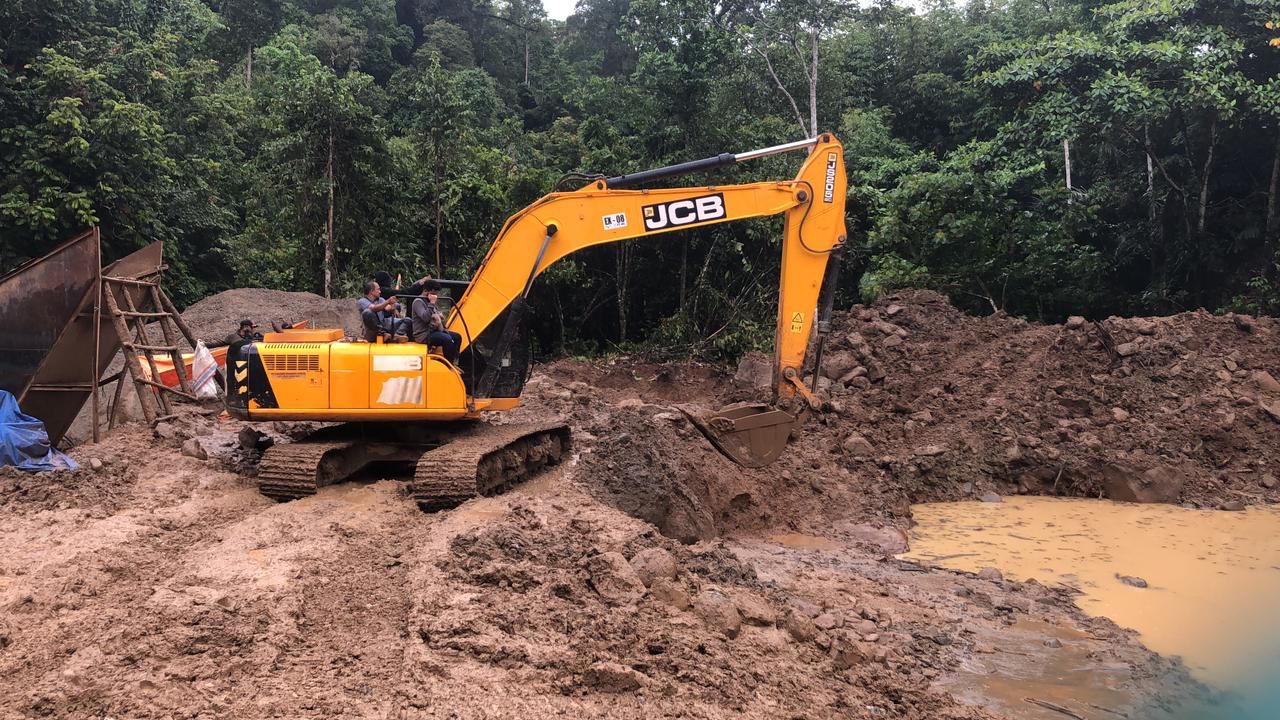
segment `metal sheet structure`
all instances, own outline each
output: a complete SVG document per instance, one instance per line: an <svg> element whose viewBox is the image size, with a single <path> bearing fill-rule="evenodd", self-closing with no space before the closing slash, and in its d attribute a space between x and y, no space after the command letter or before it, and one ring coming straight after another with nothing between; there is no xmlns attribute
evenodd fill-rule
<svg viewBox="0 0 1280 720"><path fill-rule="evenodd" d="M65 243L47 255L23 266L0 279L0 386L15 395L24 411L44 421L55 444L67 427L59 421L63 414L56 409L76 395L76 412L88 397L94 382L92 345L79 347L73 366L49 368L48 361L54 349L86 305L92 305L99 284L100 248L98 232L95 228ZM79 391L68 392L59 387L73 379L82 386Z"/></svg>
<svg viewBox="0 0 1280 720"><path fill-rule="evenodd" d="M118 277L143 278L156 275L163 269L163 243L153 243L101 270L99 233L95 228L0 279L0 386L16 394L23 411L44 421L51 443L58 444L86 403L96 395L98 381L121 347L108 317L98 307L102 273ZM150 309L152 301L137 294L134 298L139 309Z"/></svg>

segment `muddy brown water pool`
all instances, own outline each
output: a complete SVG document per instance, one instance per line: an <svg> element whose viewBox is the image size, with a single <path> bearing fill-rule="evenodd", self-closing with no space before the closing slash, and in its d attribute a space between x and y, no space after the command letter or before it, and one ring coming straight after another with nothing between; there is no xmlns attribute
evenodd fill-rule
<svg viewBox="0 0 1280 720"><path fill-rule="evenodd" d="M1137 631L1146 647L1168 656L1180 656L1193 677L1231 698L1231 709L1199 710L1184 717L1247 718L1280 717L1275 688L1280 681L1280 507L1251 507L1242 512L1192 510L1170 505L1142 505L1095 500L1011 496L998 503L968 502L923 504L912 507L916 525L910 532L911 550L900 557L935 566L974 572L986 567L996 567L1008 578L1078 589L1076 604L1084 611ZM1063 667L1064 696L1101 686L1095 679L1070 677L1070 667ZM988 696L1008 691L994 679Z"/></svg>

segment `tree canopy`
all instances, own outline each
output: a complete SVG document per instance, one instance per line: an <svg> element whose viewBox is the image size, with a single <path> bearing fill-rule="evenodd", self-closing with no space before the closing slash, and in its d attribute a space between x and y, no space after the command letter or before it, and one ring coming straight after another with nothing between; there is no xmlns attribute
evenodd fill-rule
<svg viewBox="0 0 1280 720"><path fill-rule="evenodd" d="M928 0L913 7L890 0L581 0L566 21L550 20L538 0L13 0L0 5L0 269L9 270L91 225L101 225L109 257L165 240L172 293L183 303L232 286L263 286L351 296L372 271L469 277L507 217L573 172L617 174L834 131L847 144L850 240L838 302L845 305L908 285L935 287L972 312L1002 311L1048 321L1070 314L1161 313L1197 307L1280 313L1280 5L1274 0ZM643 342L676 353L726 358L771 342L780 232L778 220L761 220L584 251L542 276L533 297L542 352L591 352ZM679 182L737 182L789 176L797 163L785 155Z"/></svg>

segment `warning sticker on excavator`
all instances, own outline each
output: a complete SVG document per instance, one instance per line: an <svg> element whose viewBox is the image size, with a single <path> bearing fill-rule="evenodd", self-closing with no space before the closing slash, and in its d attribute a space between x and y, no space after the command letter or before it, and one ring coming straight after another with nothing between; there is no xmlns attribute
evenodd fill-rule
<svg viewBox="0 0 1280 720"><path fill-rule="evenodd" d="M793 333L802 333L803 325L804 320L803 313L799 312L795 312L791 318L791 326L790 331Z"/></svg>
<svg viewBox="0 0 1280 720"><path fill-rule="evenodd" d="M604 230L613 230L627 227L628 224L626 214L621 212L602 216Z"/></svg>
<svg viewBox="0 0 1280 720"><path fill-rule="evenodd" d="M376 355L373 358L373 371L378 372L411 372L423 370L423 358L419 356L412 356L394 355L390 356Z"/></svg>

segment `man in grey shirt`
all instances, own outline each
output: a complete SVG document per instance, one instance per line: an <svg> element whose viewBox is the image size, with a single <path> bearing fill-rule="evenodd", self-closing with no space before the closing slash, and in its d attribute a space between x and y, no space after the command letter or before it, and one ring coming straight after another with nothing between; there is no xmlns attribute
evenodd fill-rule
<svg viewBox="0 0 1280 720"><path fill-rule="evenodd" d="M374 342L380 334L388 341L407 342L404 336L408 332L409 319L398 317L399 309L394 296L385 299L381 299L381 289L377 281L368 281L364 287L365 295L357 300L358 307L365 330L365 341Z"/></svg>
<svg viewBox="0 0 1280 720"><path fill-rule="evenodd" d="M429 280L423 286L420 296L414 299L411 306L412 335L415 342L442 347L445 359L456 366L461 339L460 333L447 330L445 326L445 318L437 306L439 283Z"/></svg>

